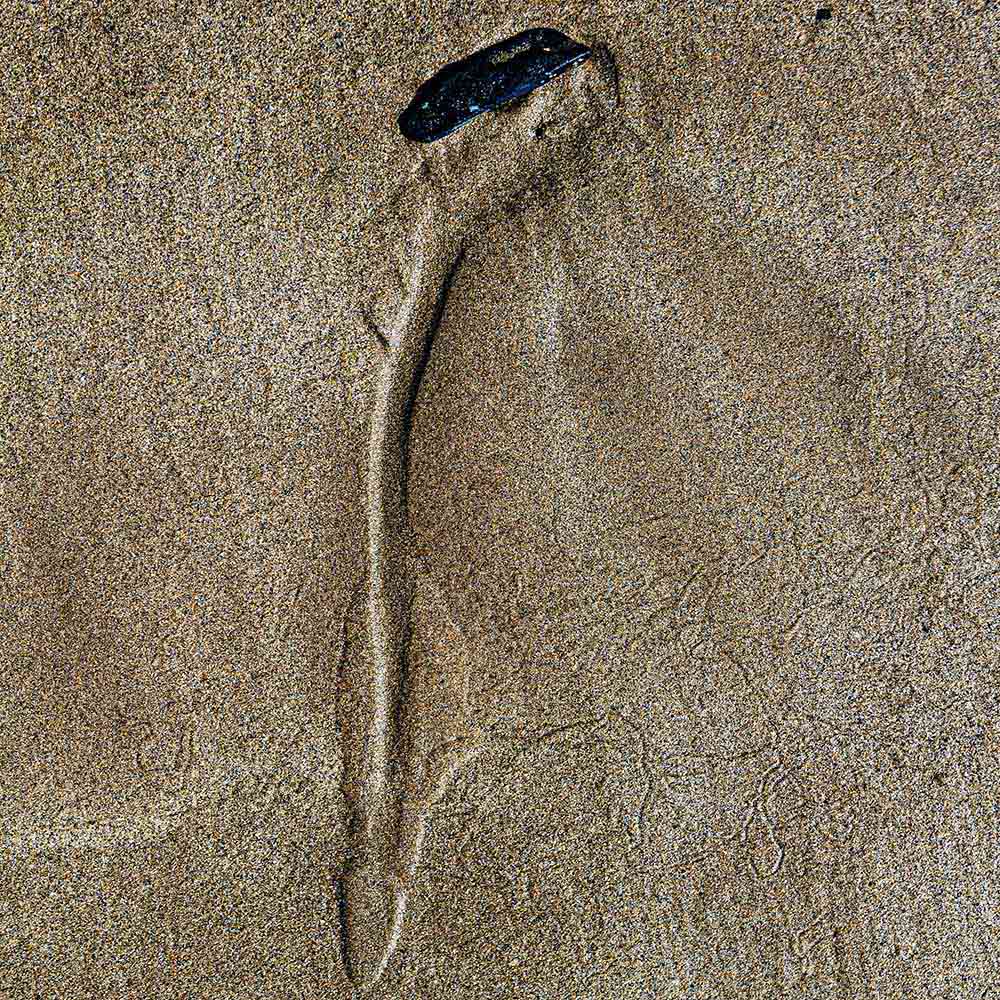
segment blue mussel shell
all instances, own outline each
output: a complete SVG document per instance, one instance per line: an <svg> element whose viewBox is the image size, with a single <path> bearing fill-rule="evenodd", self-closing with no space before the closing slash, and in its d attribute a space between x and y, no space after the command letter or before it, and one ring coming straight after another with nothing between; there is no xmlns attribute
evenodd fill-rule
<svg viewBox="0 0 1000 1000"><path fill-rule="evenodd" d="M419 142L430 142L444 137L483 112L490 111L523 97L590 56L592 50L554 29L537 28L525 31L456 62L450 63L419 87L411 103L399 116L399 129L407 139Z"/></svg>

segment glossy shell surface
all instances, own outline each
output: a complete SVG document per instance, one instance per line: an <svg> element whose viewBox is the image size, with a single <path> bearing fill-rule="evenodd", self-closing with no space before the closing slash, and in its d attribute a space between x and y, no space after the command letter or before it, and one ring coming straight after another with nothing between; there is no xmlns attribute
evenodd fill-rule
<svg viewBox="0 0 1000 1000"><path fill-rule="evenodd" d="M399 129L408 140L419 142L431 142L446 136L479 115L520 99L590 56L591 50L553 28L537 28L525 31L444 67L419 87L411 103L399 116Z"/></svg>

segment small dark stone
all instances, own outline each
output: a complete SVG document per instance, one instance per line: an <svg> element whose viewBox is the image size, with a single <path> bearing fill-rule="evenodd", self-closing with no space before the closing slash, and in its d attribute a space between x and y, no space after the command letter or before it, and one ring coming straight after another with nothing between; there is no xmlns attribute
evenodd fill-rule
<svg viewBox="0 0 1000 1000"><path fill-rule="evenodd" d="M419 142L431 142L448 135L481 113L498 109L522 98L591 55L591 50L554 29L539 28L525 31L456 62L447 65L419 87L408 107L399 116L399 129L407 139Z"/></svg>
<svg viewBox="0 0 1000 1000"><path fill-rule="evenodd" d="M832 8L821 8L816 11L816 21L828 20L832 18L833 14Z"/></svg>

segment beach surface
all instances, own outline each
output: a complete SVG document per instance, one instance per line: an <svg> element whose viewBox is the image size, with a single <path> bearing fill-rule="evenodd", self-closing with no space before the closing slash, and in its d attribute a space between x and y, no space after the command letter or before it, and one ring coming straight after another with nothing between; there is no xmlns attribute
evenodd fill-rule
<svg viewBox="0 0 1000 1000"><path fill-rule="evenodd" d="M990 3L842 4L825 20L806 4L480 3L74 3L12 3L0 16L0 854L0 995L123 998L349 997L337 893L351 857L349 776L365 749L354 729L373 656L364 609L371 548L371 440L387 347L422 273L416 264L448 226L463 236L408 424L406 551L413 564L406 752L406 909L398 944L369 995L394 1000L509 998L980 997L1000 979L998 627L1000 623L1000 330L999 7ZM445 64L526 29L552 26L600 53L505 112L483 115L437 144L407 143L396 122L418 86Z"/></svg>

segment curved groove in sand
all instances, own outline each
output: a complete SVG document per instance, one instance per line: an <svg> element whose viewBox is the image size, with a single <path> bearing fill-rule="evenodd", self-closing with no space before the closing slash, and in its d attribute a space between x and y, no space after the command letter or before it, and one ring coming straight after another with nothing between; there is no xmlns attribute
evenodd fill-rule
<svg viewBox="0 0 1000 1000"><path fill-rule="evenodd" d="M431 182L432 193L411 242L416 254L409 281L410 290L387 337L376 331L386 353L377 383L369 443L368 522L369 541L367 621L371 655L359 675L354 707L342 721L345 746L344 794L350 813L350 855L346 872L338 886L342 955L347 974L357 986L368 987L381 977L400 939L408 883L416 867L431 808L460 762L456 759L437 776L429 795L406 787L413 747L408 746L411 729L403 717L414 712L408 689L412 613L418 570L409 523L407 484L410 427L421 380L455 275L462 264L466 231L476 214L446 206L440 187ZM586 94L601 119L618 104L618 70L608 48L598 49L598 72L604 95ZM476 200L488 202L499 197L501 184L477 192Z"/></svg>
<svg viewBox="0 0 1000 1000"><path fill-rule="evenodd" d="M379 978L398 941L405 907L405 887L400 877L403 860L400 856L406 762L406 728L401 717L406 710L411 609L414 600L416 567L409 530L407 479L410 427L420 383L454 278L463 260L463 241L438 198L429 200L414 238L417 254L410 280L411 291L386 339L387 352L378 381L371 425L368 490L369 528L367 623L371 648L357 715L344 726L344 739L352 743L344 757L356 766L345 766L344 793L349 806L352 855L343 883L340 904L345 963L354 982L366 983Z"/></svg>

